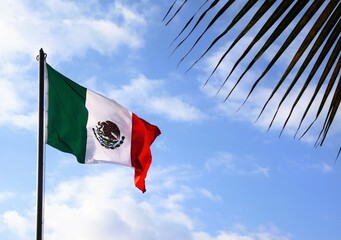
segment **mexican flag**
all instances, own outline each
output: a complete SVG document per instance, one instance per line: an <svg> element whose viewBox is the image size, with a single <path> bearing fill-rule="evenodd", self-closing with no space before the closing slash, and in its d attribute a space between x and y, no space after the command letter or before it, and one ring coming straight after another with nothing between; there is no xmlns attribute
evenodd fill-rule
<svg viewBox="0 0 341 240"><path fill-rule="evenodd" d="M150 146L158 135L161 133L158 127L151 124L137 116L113 100L107 98L91 90L84 88L53 69L50 65L46 64L46 73L48 89L47 118L47 134L46 138L47 144L61 151L73 154L79 163L115 163L135 168L135 186L143 192L146 192L145 183L145 179L152 160Z"/></svg>

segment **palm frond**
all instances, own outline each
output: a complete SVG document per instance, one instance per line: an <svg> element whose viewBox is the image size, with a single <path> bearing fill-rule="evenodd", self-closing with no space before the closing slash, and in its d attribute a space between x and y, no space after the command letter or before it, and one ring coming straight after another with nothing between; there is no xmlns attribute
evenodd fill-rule
<svg viewBox="0 0 341 240"><path fill-rule="evenodd" d="M178 35L173 41L171 44L172 45L181 35L187 28L190 24L196 15L205 5L208 1L209 0L206 0L202 5L197 11L188 21ZM192 29L192 32L195 27L195 26L199 24L200 20L201 19L205 16L202 14L200 18ZM218 2L217 0L215 1L210 5L213 6ZM174 50L173 52L175 52L175 50L182 44L180 43ZM183 42L184 42L186 38L182 41ZM171 7L169 11L170 11L172 7ZM164 17L163 21L165 19ZM167 22L166 26L168 24ZM167 15L166 13L166 15L165 18ZM207 9L206 11L208 11Z"/></svg>
<svg viewBox="0 0 341 240"><path fill-rule="evenodd" d="M213 18L205 29L198 38L191 48L185 55L185 56L181 58L180 63L184 60L187 55L193 50L196 45L200 40L205 33L206 33L208 29L210 29L217 19L219 19L223 14L232 4L235 0L230 0L232 1L228 1L218 12ZM186 36L183 41L182 40L178 46L177 46L175 50L183 43L198 25L202 19L203 19L207 12L211 10L219 1L220 0L216 0L209 6L208 10L207 8L203 14L202 14L189 34L189 35Z"/></svg>
<svg viewBox="0 0 341 240"><path fill-rule="evenodd" d="M278 83L273 90L270 96L264 105L258 117L259 118L263 112L269 102L282 84L286 78L302 56L305 51L323 26L328 18L330 13L338 2L334 1L329 3L327 7L326 7L312 27L300 46L295 55L292 59L289 65L282 76ZM329 32L324 30L320 35L318 40L316 41L309 54L306 58L300 69L296 75L295 80L294 78L293 83L296 83L298 79L306 68L308 64L316 52L317 51L316 47L321 46L322 43L321 40L324 41ZM301 125L306 114L305 113L298 128L299 129ZM292 83L289 89L291 90L294 85ZM311 102L306 109L309 110ZM288 94L284 94L284 100L287 95ZM331 26L331 24L327 24L327 26ZM315 96L311 99L314 100ZM254 85L258 82L256 81ZM282 103L278 104L281 105Z"/></svg>
<svg viewBox="0 0 341 240"><path fill-rule="evenodd" d="M181 5L176 11L173 15L168 21L166 24L166 27L178 13L186 3L187 1L188 0L184 0L184 1ZM163 19L164 20L166 19L168 15L171 11L174 5L176 4L177 0L175 0L172 5Z"/></svg>
<svg viewBox="0 0 341 240"><path fill-rule="evenodd" d="M232 42L222 54L207 80L205 85L221 66L225 58L231 54L231 50L252 30L261 19L265 22L253 37L251 41L234 63L219 88L218 93L227 82L236 69L246 62L251 51L255 54L247 64L226 96L225 101L229 98L231 94L253 67L259 63L266 51L276 43L282 42L270 61L265 66L260 75L251 82L251 87L242 105L246 102L260 83L266 81L265 77L285 52L292 49L292 43L297 44L298 38L304 37L284 72L273 88L271 93L261 109L257 119L263 114L274 95L279 93L279 88L285 88L269 126L270 129L283 103L292 95L293 89L299 89L284 122L281 132L287 127L287 123L291 118L295 109L309 87L313 87L313 93L300 117L295 137L309 113L312 109L313 102L318 101L315 118L306 129L301 137L307 132L316 121L324 114L324 121L315 145L322 145L337 113L340 104L341 96L340 70L341 52L340 40L341 30L341 2L337 0L331 0L327 2L320 0L305 0L295 1L291 0L281 1L277 5L275 0L270 0L261 2L250 0L245 2L244 6L239 7L237 11L231 9L237 1L231 0L215 0L209 5L206 0L188 21L174 40L174 42L180 40L172 52L178 51L185 41L190 41L189 36L194 36L193 42L180 60L182 62L196 49L204 36L210 34L212 40L201 52L190 66L187 72L223 41L231 40ZM210 31L219 21L221 25L222 20L226 21L226 27L222 32ZM237 37L231 39L228 33L236 28L237 22L242 30L237 33ZM171 22L174 17L179 14L187 1L183 1L167 23ZM289 26L293 27L289 34L283 34ZM232 20L228 23L225 18L227 13ZM323 96L319 101L316 97L322 91ZM172 11L176 0L167 13ZM250 18L250 9L255 13ZM288 78L289 74L293 74L294 78ZM186 29L190 29L185 36ZM307 71L307 77L303 77ZM295 73L294 68L298 69Z"/></svg>

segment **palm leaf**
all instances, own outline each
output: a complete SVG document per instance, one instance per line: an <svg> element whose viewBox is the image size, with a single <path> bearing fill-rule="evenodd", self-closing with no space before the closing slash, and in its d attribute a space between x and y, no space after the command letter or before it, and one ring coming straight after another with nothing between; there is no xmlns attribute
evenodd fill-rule
<svg viewBox="0 0 341 240"><path fill-rule="evenodd" d="M285 127L292 114L295 107L302 96L304 92L313 78L320 66L322 65L323 61L331 49L331 43L335 41L339 30L341 27L340 20L339 23L335 26L337 26L332 33L328 39L317 59L306 80L301 90L292 106L284 125L282 131ZM332 51L331 55L326 65L318 83L314 94L311 99L311 102L313 102L318 92L322 85L325 81L328 73L329 73L337 58L337 52L340 52L340 42L338 42L335 47ZM319 45L323 40L321 36L321 41L316 41L315 46L316 50ZM314 46L309 54L314 55ZM282 103L288 94L286 94L281 101ZM309 109L311 104L306 108ZM303 122L304 118L302 118L301 123Z"/></svg>
<svg viewBox="0 0 341 240"><path fill-rule="evenodd" d="M231 68L218 91L224 86L236 68L246 61L246 56L253 52L254 56L247 64L225 99L226 101L241 81L245 81L244 76L257 64L267 50L279 39L283 40L279 48L259 76L255 76L255 80L251 81L251 88L242 105L246 102L260 83L266 80L266 76L284 53L292 50L292 42L297 43L298 37L308 28L307 34L300 44L293 57L275 86L260 112L258 118L262 115L270 101L280 88L286 88L269 125L269 129L285 101L293 90L298 88L298 93L290 108L282 128L281 133L286 127L298 103L308 88L313 85L313 93L301 115L301 119L297 127L297 133L306 119L307 114L313 110L312 105L317 99L317 94L322 91L323 96L319 103L315 118L304 132L302 137L324 113L324 120L316 144L322 145L337 113L341 101L340 65L340 54L341 50L340 35L341 2L337 0L331 0L326 3L322 0L303 0L297 1L289 0L281 1L276 5L274 0L260 2L248 0L238 11L232 11L231 7L236 1L220 0L215 0L208 6L205 1L185 25L174 40L175 43L182 37L172 52L177 51L186 41L190 41L188 36L196 36L192 44L181 59L179 63L183 62L194 49L198 48L198 44L204 35L216 33L209 29L213 29L216 23L227 15L232 19L230 23L226 22L226 27L223 31L212 38L213 39L194 61L187 71L194 66L220 43L229 39L229 33L237 24L242 24L242 29L233 40L231 45L222 54L207 80L205 85L215 73L232 50L262 18L265 22L252 40L237 59ZM289 74L293 72L294 68L305 55L293 79L288 78ZM175 11L168 23L177 15L184 6L185 0ZM252 9L256 10L249 20L245 19L247 14ZM287 36L282 32L293 24L293 28ZM165 17L165 20L174 6L175 0ZM302 84L303 73L309 71ZM260 42L265 42L256 49L255 45ZM263 17L270 11L272 11L267 18ZM189 28L189 32L184 36L184 31ZM206 27L202 26L204 22L208 23ZM206 14L213 11L217 14ZM318 71L322 72L320 76L317 76ZM323 109L328 109L325 114ZM270 36L265 39L266 34Z"/></svg>
<svg viewBox="0 0 341 240"><path fill-rule="evenodd" d="M332 46L331 45L336 39L338 32L337 26L333 31L325 45L322 45L323 42L332 29L331 29L334 25L337 18L338 14L340 14L341 6L334 12L325 26L322 30L320 34L315 43L311 49L308 55L305 59L297 73L294 79L288 88L278 106L270 125L272 124L277 114L279 109L286 98L297 82L301 75L308 65L321 46L324 46L310 73L306 82L302 88L299 97L303 94L304 90L307 88L308 84L316 72L322 61ZM298 101L297 99L293 105L292 109L288 116L283 128L285 127L287 122L291 115L293 110L296 105ZM312 41L314 36L311 31L309 35L308 44ZM307 46L301 48L307 49ZM303 117L302 121L305 119ZM334 24L327 24L332 23Z"/></svg>
<svg viewBox="0 0 341 240"><path fill-rule="evenodd" d="M309 8L291 32L287 39L285 41L267 66L266 68L261 75L255 82L251 88L251 89L244 102L245 103L257 85L260 81L266 74L279 58L289 46L296 38L298 35L306 25L313 16L317 8L318 8L322 5L323 1L324 0L319 0L321 1L315 1Z"/></svg>
<svg viewBox="0 0 341 240"><path fill-rule="evenodd" d="M191 17L183 28L178 35L173 41L171 44L172 45L181 35L187 28L190 24L199 11L203 8L208 1L209 0L206 0L192 17ZM163 22L164 20L168 14L171 9L173 5L171 7L164 18L163 17ZM216 3L214 4L218 3L218 1L214 1L216 2L212 3L212 4ZM203 16L202 14L200 18L203 18ZM195 24L197 25L199 21ZM176 48L173 52L177 49L178 48ZM168 24L167 22L166 26Z"/></svg>
<svg viewBox="0 0 341 240"><path fill-rule="evenodd" d="M164 21L167 17L173 8L174 6L177 1L178 0L175 0L168 10L162 21Z"/></svg>
<svg viewBox="0 0 341 240"><path fill-rule="evenodd" d="M210 75L208 79L205 84L207 84L208 81L212 76L230 51L239 41L258 21L269 9L275 2L277 0L267 0L269 1L264 1L263 5L261 6L255 14L247 25L242 31L236 38L228 49L219 60L218 63ZM220 34L210 45L202 55L195 61L191 67L191 68L202 58L206 55L206 54L215 44L223 35L224 34Z"/></svg>
<svg viewBox="0 0 341 240"><path fill-rule="evenodd" d="M326 22L328 18L330 13L333 9L337 3L337 1L331 1L321 14L310 30L310 31L305 38L296 53L289 65L276 86L268 99L264 105L258 117L259 118L268 104L272 98L284 81L285 79L291 71L303 54L320 30L325 22ZM301 75L301 71L303 72L307 65L307 61L311 59L311 55L310 54L315 54L316 51L311 50L310 53L302 65L298 74L296 74L297 78ZM320 42L322 41L316 41L315 45L314 45L313 49L323 43ZM326 34L320 34L320 36L323 40L326 38ZM327 31L323 31L323 33L328 33ZM305 118L303 117L302 121ZM256 80L255 85L257 82ZM309 109L308 107L307 110ZM277 114L276 112L275 115Z"/></svg>
<svg viewBox="0 0 341 240"><path fill-rule="evenodd" d="M213 18L205 29L202 33L198 38L191 48L185 55L185 56L181 58L180 63L184 60L187 55L191 52L202 37L207 31L223 14L234 2L236 0L230 0L225 4ZM219 1L220 0L215 0L206 11L202 14L197 22L189 34L189 35L186 36L184 40L180 42L180 43L176 48L175 50L181 45L196 28L202 19L203 19L207 12L211 10Z"/></svg>
<svg viewBox="0 0 341 240"><path fill-rule="evenodd" d="M276 22L284 13L289 6L294 2L292 1L283 1L280 5L273 13L269 18L267 21L259 31L258 34L254 37L252 41L243 53L241 57L237 60L232 69L228 75L225 79L221 87L218 91L218 93L225 84L236 68L251 50L254 46L266 33Z"/></svg>
<svg viewBox="0 0 341 240"><path fill-rule="evenodd" d="M262 47L257 53L255 57L253 58L244 71L240 76L228 95L227 96L225 100L229 97L239 83L243 77L260 58L265 52L275 41L301 11L309 1L310 0L300 0L302 1L297 1L295 5L292 7L288 13L279 24Z"/></svg>
<svg viewBox="0 0 341 240"><path fill-rule="evenodd" d="M184 39L179 43L173 51L172 53L174 53L187 39L194 30L196 28L207 13L208 12L220 1L218 0L216 0L204 11L196 22L194 26ZM187 23L184 27L183 29L173 41L173 42L176 41L177 37L178 39L184 31L188 26L189 24L192 20L196 14L201 8L198 9L198 10L193 16ZM204 3L205 4L207 1Z"/></svg>
<svg viewBox="0 0 341 240"><path fill-rule="evenodd" d="M184 0L180 7L179 7L173 15L168 21L166 24L167 25L171 22L173 18L177 15L184 5L186 4L187 0ZM178 0L175 0L172 5L163 19L164 21L168 15L177 1Z"/></svg>
<svg viewBox="0 0 341 240"><path fill-rule="evenodd" d="M317 119L333 87L336 82L336 79L339 73L340 73L341 63L341 56L340 56L335 67L327 86L319 107L315 118L314 120L302 135L300 138L302 138L305 134L307 132ZM312 98L309 103L309 104L304 113L300 122L300 124L298 128L299 129L303 121L303 120L307 113L313 101L313 98ZM322 84L319 81L319 84L316 88L313 97L315 97L320 87L319 85Z"/></svg>

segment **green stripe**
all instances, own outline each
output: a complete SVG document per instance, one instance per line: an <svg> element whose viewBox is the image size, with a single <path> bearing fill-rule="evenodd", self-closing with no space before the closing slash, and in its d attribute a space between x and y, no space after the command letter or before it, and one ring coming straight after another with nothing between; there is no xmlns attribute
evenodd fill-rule
<svg viewBox="0 0 341 240"><path fill-rule="evenodd" d="M87 136L86 125L88 117L88 112L85 107L86 95L86 88L83 87L72 81L55 70L47 64L48 80L48 135L47 144L64 152L70 153L76 156L78 162L83 163L85 162L85 157Z"/></svg>

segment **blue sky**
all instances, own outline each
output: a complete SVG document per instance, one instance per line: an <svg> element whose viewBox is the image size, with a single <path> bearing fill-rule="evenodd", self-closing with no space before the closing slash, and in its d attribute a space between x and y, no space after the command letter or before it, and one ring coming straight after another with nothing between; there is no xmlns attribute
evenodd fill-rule
<svg viewBox="0 0 341 240"><path fill-rule="evenodd" d="M341 171L339 161L333 164L340 145L341 118L339 113L322 148L313 148L318 129L314 128L300 142L293 137L299 119L294 115L281 137L278 137L288 108L286 103L269 132L267 128L276 104L277 97L258 121L253 123L272 86L283 70L282 63L287 63L293 53L288 51L274 70L267 75L268 82L259 87L244 107L237 112L248 91L248 81L244 81L227 102L223 101L236 77L235 75L217 96L216 92L238 54L249 40L250 36L235 49L204 88L203 84L216 64L219 54L230 41L222 43L185 75L187 69L208 43L209 37L204 39L188 58L177 68L178 61L187 48L182 48L169 58L172 49L169 45L182 26L182 14L167 27L161 21L172 1L101 1L97 0L75 1L49 0L43 1L1 0L0 29L0 137L2 166L0 170L0 239L34 239L35 233L37 106L37 78L38 64L35 58L42 46L47 54L47 62L57 70L82 85L114 99L144 119L159 126L162 132L153 145L153 163L147 179L147 191L144 195L133 185L133 169L115 165L81 165L70 155L46 146L45 227L45 239L83 239L148 239L243 240L339 239L341 235ZM257 65L244 78L251 79L259 72L262 65ZM266 55L263 61L267 61L276 45ZM219 31L223 26L217 24L212 31ZM304 107L304 98L298 111Z"/></svg>

